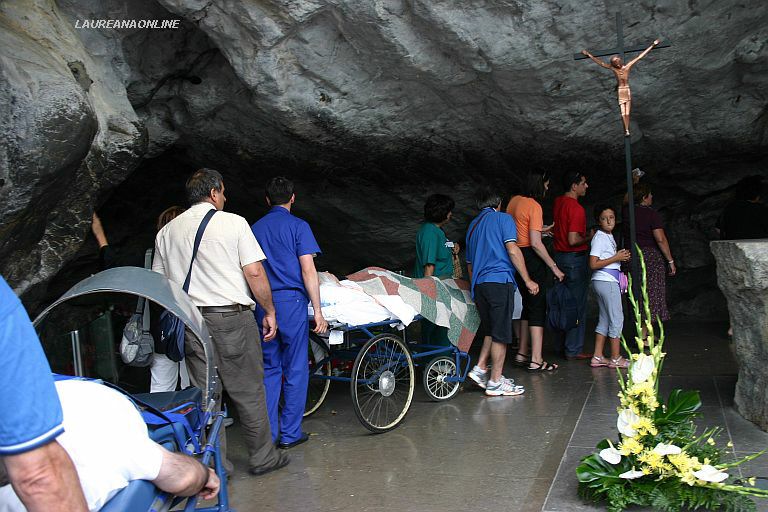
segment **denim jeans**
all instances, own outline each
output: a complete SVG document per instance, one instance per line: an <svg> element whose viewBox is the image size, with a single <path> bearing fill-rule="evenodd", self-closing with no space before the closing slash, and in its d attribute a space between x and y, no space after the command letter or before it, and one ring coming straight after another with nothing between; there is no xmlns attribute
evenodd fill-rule
<svg viewBox="0 0 768 512"><path fill-rule="evenodd" d="M575 356L583 351L587 308L587 296L590 279L590 274L588 266L588 253L555 252L554 258L557 265L565 275L565 284L577 301L579 322L577 326L564 333L558 332L554 338L564 347L566 356Z"/></svg>

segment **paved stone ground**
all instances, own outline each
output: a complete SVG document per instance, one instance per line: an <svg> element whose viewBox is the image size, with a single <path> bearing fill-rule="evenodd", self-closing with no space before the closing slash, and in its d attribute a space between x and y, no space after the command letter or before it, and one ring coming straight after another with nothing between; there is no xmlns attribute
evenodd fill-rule
<svg viewBox="0 0 768 512"><path fill-rule="evenodd" d="M523 397L488 398L469 383L455 399L440 403L428 402L418 380L415 400L401 426L386 434L372 435L356 420L347 384L334 384L327 402L305 424L305 430L313 435L308 442L291 450L292 464L277 472L256 479L246 474L244 451L237 425L228 429L230 455L237 468L230 484L232 505L240 512L262 511L457 511L461 510L552 511L597 510L578 499L574 469L579 458L590 452L602 437L615 437L616 380L612 369L591 369L585 361L564 362L545 352L550 359L562 364L556 372L531 374L516 368L507 368L505 373L527 387ZM749 452L768 447L768 435L740 417L731 406L737 370L728 341L724 335L727 325L677 320L668 324L667 359L661 384L667 389L678 387L701 390L705 425L722 425L738 452ZM749 473L768 477L768 457L753 462ZM760 502L757 509L768 512L768 503Z"/></svg>

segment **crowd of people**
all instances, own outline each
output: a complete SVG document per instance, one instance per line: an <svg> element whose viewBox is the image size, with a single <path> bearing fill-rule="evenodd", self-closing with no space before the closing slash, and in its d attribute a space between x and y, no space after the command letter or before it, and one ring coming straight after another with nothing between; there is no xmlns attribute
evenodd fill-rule
<svg viewBox="0 0 768 512"><path fill-rule="evenodd" d="M554 199L552 224L545 225L541 202L550 189L551 179L547 173L533 172L527 176L521 193L513 195L504 207L502 194L489 188L478 195L477 205L480 211L469 225L466 237L466 259L472 294L480 315L483 344L479 358L468 376L491 396L514 396L524 393L524 389L502 374L507 346L517 341L518 348L512 362L531 371L555 371L559 364L544 359L542 352L547 313L547 290L556 282L562 282L576 302L577 323L569 330L554 330L555 345L567 360L589 360L592 367L627 368L630 362L619 353L624 317L622 291L631 254L628 221L617 240L617 208L604 203L595 207L593 228L580 201L590 188L582 171L562 175L562 193ZM636 184L632 207L636 218L637 242L647 265L650 314L666 321L669 317L666 301L666 277L675 275L676 269L661 217L651 206L653 198L649 185L638 180L643 174L639 169L634 172ZM452 277L451 259L459 250L459 244L448 239L442 227L451 219L454 202L450 197L435 193L426 200L424 222L417 233L415 276ZM588 297L590 283L599 308L593 353L584 351ZM433 343L440 328L423 321L423 338ZM515 293L522 297L522 312L515 304ZM621 218L627 219L630 206L625 204ZM551 250L544 241L545 237L552 237ZM603 355L607 339L611 353Z"/></svg>
<svg viewBox="0 0 768 512"><path fill-rule="evenodd" d="M329 329L320 307L319 284L314 258L321 250L308 224L290 213L296 200L292 181L282 177L270 179L264 191L270 211L250 227L242 216L223 211L226 202L224 180L219 172L206 168L196 171L185 184L190 207L165 210L158 221L152 268L179 285L190 275L189 297L200 310L212 339L219 382L237 409L247 450L249 472L257 476L283 467L290 462L284 451L309 439L301 427L307 389L307 349L309 329L319 334ZM568 331L556 333L556 342L567 360L589 359L592 367L627 368L628 362L620 353L619 338L624 327L621 291L623 266L630 260L627 222L620 241L615 238L616 207L602 203L593 210L596 227L588 228L586 212L580 201L588 191L587 177L580 171L563 175L562 194L554 199L553 223L545 226L542 204L552 182L546 173L530 173L522 191L505 204L501 192L486 187L477 196L478 215L469 224L464 243L471 292L481 319L482 348L469 377L490 396L517 396L526 390L504 374L507 346L520 342L513 362L532 371L556 371L558 364L544 360L542 353L547 310L546 289L560 281L578 302L578 324ZM220 484L215 473L189 456L169 452L149 439L141 417L126 396L92 382L72 381L55 382L27 313L4 280L0 279L0 349L4 354L0 385L23 389L23 393L6 393L0 399L0 502L2 510L96 510L132 479L150 480L161 489L179 496L216 497ZM652 314L665 321L669 316L665 298L666 277L677 273L661 217L654 209L651 187L637 182L632 204L623 207L622 218L634 207L637 242L648 270L649 304ZM434 194L426 200L423 223L416 237L415 277L452 278L462 273L455 263L462 244L449 240L444 230L456 204L449 196ZM750 235L768 236L766 211L753 191L761 189L750 182L739 187L737 198L726 210L718 223L724 237L744 230L738 218L749 212ZM205 378L205 356L201 342L187 331L184 363L190 383L201 387ZM584 353L588 285L592 285L599 309L593 354ZM179 368L160 359L152 384L175 389ZM106 268L115 264L98 217L94 215L94 230ZM445 328L424 322L424 342L448 343ZM193 272L189 271L196 235L203 232ZM231 473L234 465L224 456L224 468ZM311 325L307 316L309 303L315 314ZM520 317L518 336L512 325ZM226 442L222 433L222 452L226 454ZM522 312L515 298L522 295ZM550 249L544 239L554 239Z"/></svg>

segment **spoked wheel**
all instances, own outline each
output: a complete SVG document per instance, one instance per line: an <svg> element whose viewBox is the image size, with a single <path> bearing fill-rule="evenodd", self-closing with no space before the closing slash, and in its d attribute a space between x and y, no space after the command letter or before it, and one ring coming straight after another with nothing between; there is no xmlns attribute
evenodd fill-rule
<svg viewBox="0 0 768 512"><path fill-rule="evenodd" d="M454 358L447 356L439 356L432 359L425 367L423 373L423 385L426 392L430 399L434 401L440 401L447 400L455 396L459 389L461 384L458 380L454 381L446 381L446 378L450 377L454 378L458 377L458 370Z"/></svg>
<svg viewBox="0 0 768 512"><path fill-rule="evenodd" d="M407 346L399 337L389 334L380 334L367 341L358 353L352 370L351 381L351 390L353 406L357 417L366 428L375 433L386 432L396 427L405 416L410 406L414 391L415 383L413 360Z"/></svg>
<svg viewBox="0 0 768 512"><path fill-rule="evenodd" d="M318 339L313 333L310 333L308 356L308 360L310 375L308 386L304 417L311 415L322 405L328 393L331 381L323 378L312 378L315 376L321 376L326 377L331 375L331 364L330 360L321 365L316 365L316 363L328 357L328 354L326 346L322 339Z"/></svg>

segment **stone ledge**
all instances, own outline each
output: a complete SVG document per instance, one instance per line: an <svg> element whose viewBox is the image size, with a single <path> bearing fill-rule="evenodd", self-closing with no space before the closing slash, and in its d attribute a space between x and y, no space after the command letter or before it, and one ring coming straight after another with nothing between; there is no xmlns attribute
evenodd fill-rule
<svg viewBox="0 0 768 512"><path fill-rule="evenodd" d="M768 431L768 397L765 392L768 387L768 320L768 239L751 240L713 241L710 246L717 263L717 277L718 285L727 299L733 333L735 356L740 366L734 400L737 409L740 414L760 427L763 431Z"/></svg>

